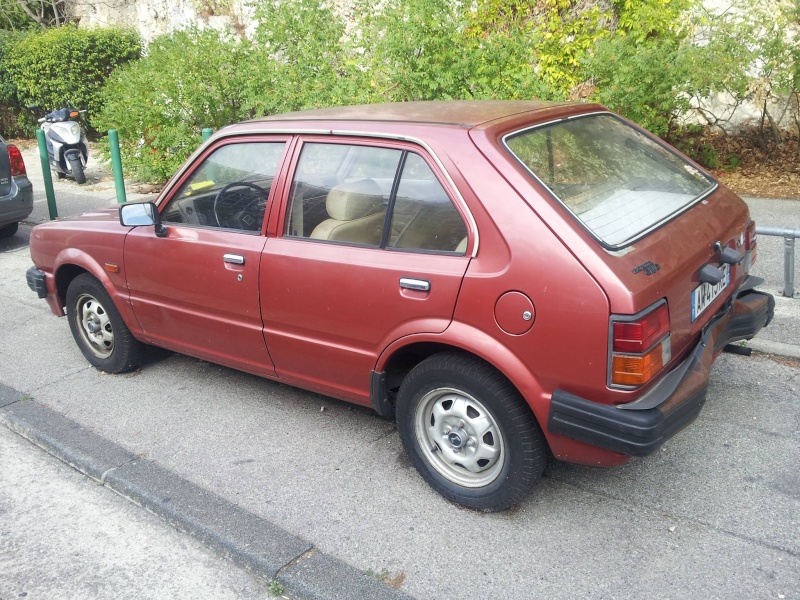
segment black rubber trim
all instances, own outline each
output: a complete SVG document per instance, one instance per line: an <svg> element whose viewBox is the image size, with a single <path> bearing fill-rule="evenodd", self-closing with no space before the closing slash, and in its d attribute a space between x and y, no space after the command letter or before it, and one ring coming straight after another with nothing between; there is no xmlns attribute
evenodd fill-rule
<svg viewBox="0 0 800 600"><path fill-rule="evenodd" d="M549 432L559 434L606 449L634 456L645 456L654 452L667 440L695 420L705 402L707 386L703 386L672 411L666 415L658 408L633 411L624 411L612 406L595 403L558 389L552 396L548 426Z"/></svg>
<svg viewBox="0 0 800 600"><path fill-rule="evenodd" d="M552 395L548 420L548 431L602 448L634 456L645 456L655 451L668 439L695 420L705 402L710 368L717 354L730 342L751 338L770 322L774 314L774 298L769 294L742 287L737 293L727 309L714 317L704 330L702 338L685 361L667 375L652 389L639 400L622 406L612 406L593 402L562 390L556 390Z"/></svg>
<svg viewBox="0 0 800 600"><path fill-rule="evenodd" d="M45 277L45 273L39 270L34 266L27 269L26 276L27 284L31 290L37 293L39 299L43 299L47 297L47 290Z"/></svg>
<svg viewBox="0 0 800 600"><path fill-rule="evenodd" d="M386 387L386 372L380 372L372 371L370 383L371 399L374 410L382 417L393 420L395 417L395 408L388 398L388 393Z"/></svg>

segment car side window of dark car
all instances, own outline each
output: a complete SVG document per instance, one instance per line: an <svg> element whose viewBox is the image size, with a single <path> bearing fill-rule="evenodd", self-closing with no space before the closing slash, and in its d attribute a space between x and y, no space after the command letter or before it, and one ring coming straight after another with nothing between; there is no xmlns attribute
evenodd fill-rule
<svg viewBox="0 0 800 600"><path fill-rule="evenodd" d="M162 222L219 228L255 233L261 231L270 190L285 147L285 142L246 142L226 144L213 151L192 173L171 198L161 214Z"/></svg>
<svg viewBox="0 0 800 600"><path fill-rule="evenodd" d="M457 252L463 254L466 248L467 230L458 212L431 169L422 157L415 153L393 148L338 144L308 143L303 146L291 189L284 235L294 237L358 245L422 251Z"/></svg>

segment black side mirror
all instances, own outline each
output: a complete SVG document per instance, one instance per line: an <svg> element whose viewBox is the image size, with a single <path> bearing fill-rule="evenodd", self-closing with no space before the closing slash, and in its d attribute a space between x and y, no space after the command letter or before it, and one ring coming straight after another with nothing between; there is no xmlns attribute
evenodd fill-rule
<svg viewBox="0 0 800 600"><path fill-rule="evenodd" d="M120 223L124 226L146 226L153 225L155 229L155 234L159 237L165 237L167 234L167 229L161 222L160 215L157 208L153 202L146 202L142 203L127 203L120 206L119 215Z"/></svg>

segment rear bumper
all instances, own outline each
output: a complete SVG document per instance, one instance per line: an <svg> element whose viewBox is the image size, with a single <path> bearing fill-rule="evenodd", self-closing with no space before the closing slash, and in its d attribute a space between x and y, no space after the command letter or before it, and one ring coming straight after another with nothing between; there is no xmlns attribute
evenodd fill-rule
<svg viewBox="0 0 800 600"><path fill-rule="evenodd" d="M605 449L634 456L645 456L655 451L667 440L692 422L698 415L705 401L710 370L714 360L724 346L732 342L752 338L773 319L774 311L774 298L769 294L751 289L760 282L751 277L735 294L732 303L706 326L700 341L685 361L667 375L653 388L637 401L624 405L614 406L599 404L558 389L552 395L548 423L548 431Z"/></svg>
<svg viewBox="0 0 800 600"><path fill-rule="evenodd" d="M0 227L19 222L27 218L33 210L33 196L32 185L27 178L20 177L14 179L11 192L9 195L0 198Z"/></svg>

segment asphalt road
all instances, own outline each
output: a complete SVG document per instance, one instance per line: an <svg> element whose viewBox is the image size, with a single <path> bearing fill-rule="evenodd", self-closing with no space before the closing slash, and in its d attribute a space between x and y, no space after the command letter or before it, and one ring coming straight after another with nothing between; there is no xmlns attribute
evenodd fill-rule
<svg viewBox="0 0 800 600"><path fill-rule="evenodd" d="M652 456L615 469L603 470L552 463L540 485L514 511L481 515L450 504L428 488L404 457L395 427L367 410L169 352L152 352L140 372L114 377L91 369L74 344L66 322L51 315L46 305L27 289L23 274L29 263L24 235L0 246L0 381L108 440L308 542L321 552L394 583L415 598L800 598L800 370L794 361L723 355L714 367L706 406L697 421ZM750 200L754 215L763 225L799 226L800 203ZM782 252L774 257L768 239L761 237L757 272L767 277L767 290L782 289ZM788 344L800 344L797 320L776 321L767 331ZM0 567L0 591L8 577Z"/></svg>

